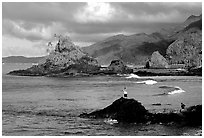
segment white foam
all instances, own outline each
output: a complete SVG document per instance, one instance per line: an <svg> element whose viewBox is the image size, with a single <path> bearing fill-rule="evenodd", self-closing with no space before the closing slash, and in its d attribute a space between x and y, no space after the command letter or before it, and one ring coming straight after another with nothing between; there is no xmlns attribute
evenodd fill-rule
<svg viewBox="0 0 204 138"><path fill-rule="evenodd" d="M184 90L177 86L173 87L176 89L170 92L167 93L170 95L186 92Z"/></svg>
<svg viewBox="0 0 204 138"><path fill-rule="evenodd" d="M175 70L179 71L187 71L185 69L179 68Z"/></svg>
<svg viewBox="0 0 204 138"><path fill-rule="evenodd" d="M125 78L128 78L126 79L133 78L139 78L141 77L135 74L131 74Z"/></svg>
<svg viewBox="0 0 204 138"><path fill-rule="evenodd" d="M115 119L108 119L104 121L106 123L111 125L116 124L119 122Z"/></svg>
<svg viewBox="0 0 204 138"><path fill-rule="evenodd" d="M136 82L134 83L142 84L153 85L157 83L157 81L151 80L147 80L143 81Z"/></svg>

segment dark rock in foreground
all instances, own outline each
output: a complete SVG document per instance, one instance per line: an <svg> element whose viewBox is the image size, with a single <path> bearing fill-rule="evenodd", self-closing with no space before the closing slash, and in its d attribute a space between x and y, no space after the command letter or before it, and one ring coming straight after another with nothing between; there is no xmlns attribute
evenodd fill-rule
<svg viewBox="0 0 204 138"><path fill-rule="evenodd" d="M80 117L91 118L96 118L94 119L101 118L107 118L116 119L120 124L120 122L133 123L148 123L146 122L155 123L167 123L165 124L172 123L176 123L186 125L198 125L196 126L202 125L202 105L198 105L189 107L187 108L183 111L174 113L175 112L163 113L151 113L147 110L145 108L142 104L134 99L126 99L122 97L112 103L112 104L105 108L100 110L89 113L84 113L80 115Z"/></svg>
<svg viewBox="0 0 204 138"><path fill-rule="evenodd" d="M118 120L120 122L135 122L139 123L147 121L146 120L147 111L143 105L137 101L133 99L126 99L122 97L119 99L118 99L115 101L109 106L101 110L92 112L93 113L87 114L86 113L79 115L82 117L100 118L110 118Z"/></svg>

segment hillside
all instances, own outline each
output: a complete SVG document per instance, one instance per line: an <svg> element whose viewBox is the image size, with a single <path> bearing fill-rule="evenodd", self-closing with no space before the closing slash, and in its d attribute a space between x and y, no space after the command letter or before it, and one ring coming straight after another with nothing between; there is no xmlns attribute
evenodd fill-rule
<svg viewBox="0 0 204 138"><path fill-rule="evenodd" d="M166 56L169 61L169 63L174 64L185 64L185 66L189 68L194 67L198 67L202 65L202 20L200 20L195 22L194 22L189 25L180 32L179 33L178 37L168 48L166 52Z"/></svg>
<svg viewBox="0 0 204 138"><path fill-rule="evenodd" d="M118 39L118 37L110 37L113 39L107 39L103 41L97 43L88 47L84 47L83 50L87 53L96 58L100 64L110 64L110 62L114 59L122 59L124 62L129 63L140 64L144 64L148 57L150 55L155 51L159 51L160 53L165 54L165 49L167 49L167 47L172 41L167 40L163 39L163 36L158 33L154 33L149 35L144 33L140 34L138 34L127 36L121 37L123 38Z"/></svg>
<svg viewBox="0 0 204 138"><path fill-rule="evenodd" d="M166 54L166 51L171 44L185 34L186 34L186 31L197 26L197 29L202 29L202 16L194 16L192 15L184 22L178 25L167 28L166 29L162 28L161 31L150 34L141 33L128 36L122 35L122 34L114 36L111 37L87 47L84 47L83 50L90 55L94 57L98 60L99 64L110 64L111 61L115 59L120 59L129 64L144 65L148 59L154 51L159 51L165 58Z"/></svg>
<svg viewBox="0 0 204 138"><path fill-rule="evenodd" d="M17 56L10 56L8 57L3 57L2 60L3 63L37 63L45 57L31 57Z"/></svg>

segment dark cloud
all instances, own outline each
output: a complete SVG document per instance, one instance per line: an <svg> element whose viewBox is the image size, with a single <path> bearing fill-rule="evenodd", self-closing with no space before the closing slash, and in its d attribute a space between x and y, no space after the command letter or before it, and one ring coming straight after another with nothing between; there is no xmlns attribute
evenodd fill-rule
<svg viewBox="0 0 204 138"><path fill-rule="evenodd" d="M142 30L147 33L152 32L155 28L163 23L163 24L174 23L183 21L192 14L200 14L202 10L202 6L201 3L137 3L132 2L130 3L122 2L124 3L112 3L102 4L101 8L106 8L106 10L110 10L110 13L100 10L102 11L97 11L100 15L91 11L95 8L100 8L100 6L91 9L92 4L91 6L84 3L46 3L42 2L38 3L13 3L3 2L3 33L9 33L20 38L24 37L31 40L44 39L50 37L45 35L43 31L49 31L48 27L58 27L53 25L53 23L59 23L61 26L57 29L53 29L53 31L59 30L63 33L68 32L78 34L80 35L83 34L87 35L92 34L97 34L119 32L138 33L142 31ZM106 20L101 20L101 18L106 18L107 16L111 16ZM55 32L47 32L50 33L58 33L59 31ZM90 14L94 14L91 17ZM77 12L79 14L77 17ZM10 20L12 23L8 22ZM35 32L34 30L39 31Z"/></svg>
<svg viewBox="0 0 204 138"><path fill-rule="evenodd" d="M75 2L69 3L54 3L42 2L36 3L32 2L26 2L28 3L22 2L18 3L16 2L10 3L12 2L3 2L2 6L2 10L3 16L2 14L3 19L20 20L26 21L27 22L42 23L46 24L47 22L48 24L51 22L59 22L57 21L63 22L68 21L72 21L72 16L75 11L76 13L76 10L77 8L82 6L86 4L84 3L73 3Z"/></svg>
<svg viewBox="0 0 204 138"><path fill-rule="evenodd" d="M51 3L43 2L35 3L33 2L25 3L20 2L16 3L7 2L3 2L2 7L2 22L3 36L10 36L22 39L26 39L30 41L44 41L52 39L54 33L66 34L70 34L70 37L76 42L96 42L112 35L120 33L129 34L140 33L144 32L149 33L159 30L159 28L184 21L187 17L193 14L198 15L202 13L202 2L192 3L145 3L127 2L102 3L98 4L92 3L67 3Z"/></svg>
<svg viewBox="0 0 204 138"><path fill-rule="evenodd" d="M167 14L174 10L178 11L182 15L187 14L188 16L192 14L201 14L202 10L202 4L199 2L187 2L189 3L181 2L178 3L174 2L163 2L165 3L158 2L146 3L142 3L142 2L138 4L139 3L129 2L123 2L121 3L112 3L112 5L118 8L120 8L130 13L137 14L141 14L145 13L155 15L153 14L163 13Z"/></svg>

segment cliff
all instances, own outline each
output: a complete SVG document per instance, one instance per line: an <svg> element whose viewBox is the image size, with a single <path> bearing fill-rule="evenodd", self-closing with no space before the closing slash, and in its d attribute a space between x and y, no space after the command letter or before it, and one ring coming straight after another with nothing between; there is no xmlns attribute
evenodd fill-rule
<svg viewBox="0 0 204 138"><path fill-rule="evenodd" d="M200 27L195 27L195 26L191 24L185 28L180 34L178 37L178 39L173 42L168 48L166 52L167 57L169 64L186 64L184 65L188 68L194 67L198 67L202 65L202 53L201 55L202 47L202 30L200 30Z"/></svg>

